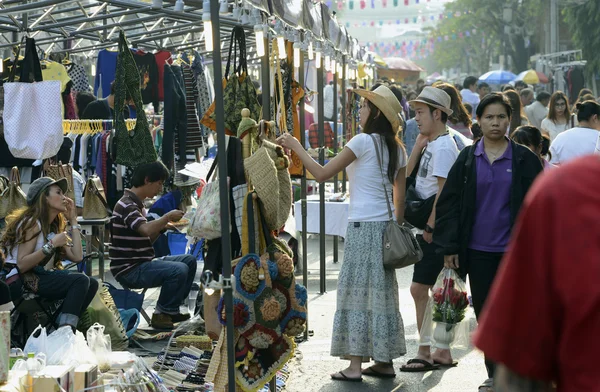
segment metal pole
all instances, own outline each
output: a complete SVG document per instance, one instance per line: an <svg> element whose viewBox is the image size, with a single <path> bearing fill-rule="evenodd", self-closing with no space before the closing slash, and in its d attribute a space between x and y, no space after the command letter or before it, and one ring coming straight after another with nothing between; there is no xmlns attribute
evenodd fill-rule
<svg viewBox="0 0 600 392"><path fill-rule="evenodd" d="M216 128L218 144L220 152L218 156L219 186L221 210L221 219L222 235L221 239L223 272L223 288L226 310L226 333L227 347L228 381L229 390L235 390L235 358L233 312L233 288L231 284L231 240L229 230L230 223L229 194L227 179L227 161L226 146L223 90L221 82L222 78L222 71L220 45L219 1L213 0L210 3L212 27L214 40L213 55L214 62L215 98Z"/></svg>
<svg viewBox="0 0 600 392"><path fill-rule="evenodd" d="M334 106L333 121L334 143L333 149L334 155L337 155L339 138L338 131L338 88L337 84L338 74L336 69L332 69L333 81L333 92L334 100L333 104ZM333 235L333 262L337 264L339 256L338 254L339 240L337 235ZM334 187L334 193L338 193L338 173L336 173L333 181Z"/></svg>
<svg viewBox="0 0 600 392"><path fill-rule="evenodd" d="M320 293L323 294L326 292L326 252L325 203L325 182L319 184L320 223ZM319 144L319 163L324 166L325 155L324 144L325 146L324 133L324 102L323 98L324 82L324 77L323 66L317 68L317 87L318 109Z"/></svg>
<svg viewBox="0 0 600 392"><path fill-rule="evenodd" d="M558 0L550 0L550 33L551 43L550 41L551 49L551 53L558 52L558 38L559 34L558 17Z"/></svg>
<svg viewBox="0 0 600 392"><path fill-rule="evenodd" d="M262 116L264 120L269 121L271 118L271 112L270 105L271 101L270 76L270 43L268 38L268 34L265 34L264 42L265 54L261 59L261 65L262 99Z"/></svg>
<svg viewBox="0 0 600 392"><path fill-rule="evenodd" d="M347 80L346 69L346 56L343 56L342 61L342 76L341 80L342 104L342 126L343 130L342 135L345 135L348 124L347 123L347 119L345 111L346 111L347 99L347 88L346 84ZM344 193L346 192L347 174L345 169L342 176L342 192ZM348 142L347 140L343 140L344 144Z"/></svg>
<svg viewBox="0 0 600 392"><path fill-rule="evenodd" d="M308 290L308 282L307 241L307 200L306 202L307 192L306 167L303 166L303 172L301 180L301 214L303 231L302 232L302 264L303 284ZM299 119L301 139L301 143L304 148L306 142L305 125L305 100L303 96L299 103ZM301 56L298 81L301 87L304 87L305 83L305 65L303 51L301 51ZM308 313L308 302L307 305L307 317L304 335L304 341L308 340Z"/></svg>

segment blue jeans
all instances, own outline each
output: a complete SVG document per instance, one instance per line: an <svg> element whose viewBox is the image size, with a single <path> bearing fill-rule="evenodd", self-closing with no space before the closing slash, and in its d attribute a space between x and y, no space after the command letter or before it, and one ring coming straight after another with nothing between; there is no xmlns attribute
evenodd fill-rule
<svg viewBox="0 0 600 392"><path fill-rule="evenodd" d="M192 285L195 275L197 266L197 262L195 257L191 255L179 255L175 256L167 256L155 259L149 262L142 263L134 269L127 273L118 277L117 281L126 288L136 289L161 287L160 295L156 307L159 312L169 314L179 314L179 308L183 301L188 295Z"/></svg>

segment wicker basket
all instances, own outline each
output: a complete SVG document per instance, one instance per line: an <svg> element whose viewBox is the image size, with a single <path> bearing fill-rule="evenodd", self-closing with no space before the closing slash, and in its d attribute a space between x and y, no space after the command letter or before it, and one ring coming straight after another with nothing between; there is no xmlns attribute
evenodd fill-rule
<svg viewBox="0 0 600 392"><path fill-rule="evenodd" d="M182 348L191 346L199 349L205 351L212 351L213 349L212 339L205 335L184 335L176 338L176 344L178 348Z"/></svg>

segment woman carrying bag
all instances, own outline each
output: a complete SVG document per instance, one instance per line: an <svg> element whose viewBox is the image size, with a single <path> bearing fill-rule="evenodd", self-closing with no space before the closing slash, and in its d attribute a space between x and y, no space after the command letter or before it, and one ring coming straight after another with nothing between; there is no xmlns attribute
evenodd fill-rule
<svg viewBox="0 0 600 392"><path fill-rule="evenodd" d="M537 175L543 171L541 162L531 150L506 138L506 130L511 121L511 116L520 114L514 113L506 96L498 93L485 96L477 108L477 118L484 136L473 145L467 147L462 151L451 169L436 206L436 220L433 240L443 253L445 267L459 270L463 276L468 272L475 314L479 317L507 246L513 225L527 192ZM491 389L495 365L486 359L488 378L479 389L486 391Z"/></svg>
<svg viewBox="0 0 600 392"><path fill-rule="evenodd" d="M61 313L57 320L59 326L70 326L75 330L81 314L91 302L98 288L97 281L83 274L61 270L61 260L66 259L76 262L82 261L83 255L80 227L77 223L76 207L73 201L65 196L68 184L65 178L56 181L46 176L32 182L27 195L27 207L17 210L7 218L7 226L0 240L0 245L6 256L5 272L7 270L6 281L9 285L13 300L21 298L25 290L32 292L43 298L54 300L64 299Z"/></svg>
<svg viewBox="0 0 600 392"><path fill-rule="evenodd" d="M403 223L407 157L404 148L399 138L401 105L390 89L385 86L380 86L373 91L359 89L354 91L363 98L359 115L364 132L352 138L341 152L323 167L310 157L298 140L287 133L278 138L279 144L292 150L302 161L308 171L320 182L328 180L347 168L351 194L344 260L338 282L337 307L334 322L331 355L350 360L350 367L331 375L333 379L343 381L362 381L362 375L376 377L395 378L392 360L406 354L403 322L399 310L398 286L394 269L385 269L383 263L383 235L389 220L384 183L390 199L393 190L393 213L398 223ZM383 183L375 142L382 153ZM375 360L374 366L361 370L362 361Z"/></svg>

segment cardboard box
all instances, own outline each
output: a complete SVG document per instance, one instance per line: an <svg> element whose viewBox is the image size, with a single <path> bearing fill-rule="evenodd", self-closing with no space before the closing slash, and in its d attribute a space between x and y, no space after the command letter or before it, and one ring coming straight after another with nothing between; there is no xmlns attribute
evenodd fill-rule
<svg viewBox="0 0 600 392"><path fill-rule="evenodd" d="M66 392L74 392L73 386L74 382L75 370L73 366L46 366L46 367L42 376L37 376L33 378L33 387L30 392L61 392L61 388Z"/></svg>
<svg viewBox="0 0 600 392"><path fill-rule="evenodd" d="M86 365L81 365L75 368L74 392L80 391L84 389L93 387L98 386L98 365L88 364Z"/></svg>

